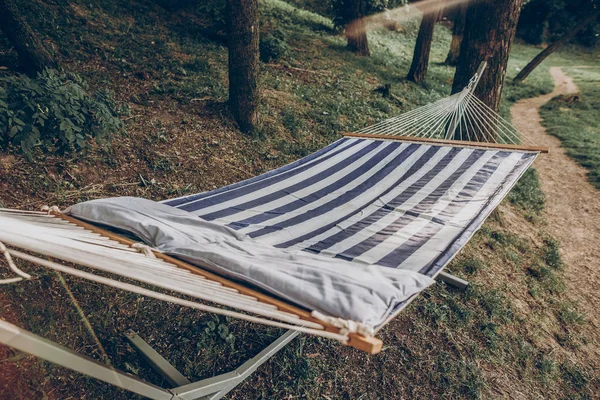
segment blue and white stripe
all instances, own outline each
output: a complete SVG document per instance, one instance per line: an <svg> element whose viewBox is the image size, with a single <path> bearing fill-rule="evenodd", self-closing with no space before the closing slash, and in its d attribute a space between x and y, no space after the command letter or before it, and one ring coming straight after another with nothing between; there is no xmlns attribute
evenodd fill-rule
<svg viewBox="0 0 600 400"><path fill-rule="evenodd" d="M171 200L165 203L193 213L204 219L228 226L256 240L280 248L298 249L355 262L407 269L433 276L457 253L538 155L534 152L445 146L387 140L344 138L320 151L289 165L251 179L213 191Z"/></svg>

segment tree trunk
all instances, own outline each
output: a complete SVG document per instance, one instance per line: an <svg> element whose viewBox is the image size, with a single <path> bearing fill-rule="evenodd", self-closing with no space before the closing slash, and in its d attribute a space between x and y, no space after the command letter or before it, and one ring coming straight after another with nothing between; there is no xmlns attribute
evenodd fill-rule
<svg viewBox="0 0 600 400"><path fill-rule="evenodd" d="M541 52L529 63L524 67L514 79L514 82L520 82L527 78L532 71L550 55L560 47L568 42L579 32L595 21L600 15L600 6L590 13L588 17L583 20L553 43Z"/></svg>
<svg viewBox="0 0 600 400"><path fill-rule="evenodd" d="M366 5L365 0L352 0L352 15L354 19L348 24L346 28L347 46L349 50L361 56L370 56L370 52L368 44L366 25L364 18L366 11Z"/></svg>
<svg viewBox="0 0 600 400"><path fill-rule="evenodd" d="M453 84L452 93L456 93L462 90L468 83L482 61L487 61L487 66L474 92L476 96L492 109L498 111L505 74L510 50L514 36L523 0L476 0L468 5L464 34Z"/></svg>
<svg viewBox="0 0 600 400"><path fill-rule="evenodd" d="M228 0L229 21L228 60L229 70L229 103L234 117L243 132L249 132L258 126L259 117L258 113L259 99L258 79L259 73L259 36L258 13L258 0Z"/></svg>
<svg viewBox="0 0 600 400"><path fill-rule="evenodd" d="M441 11L441 6L435 10L429 12L425 11L422 18L413 54L413 58L409 72L406 78L411 81L418 83L423 82L426 76L428 67L430 52L433 36L435 24Z"/></svg>
<svg viewBox="0 0 600 400"><path fill-rule="evenodd" d="M0 0L0 28L14 47L17 52L20 66L29 74L33 75L47 67L52 68L56 67L56 63L52 57L44 47L42 43L21 15L13 0Z"/></svg>
<svg viewBox="0 0 600 400"><path fill-rule="evenodd" d="M456 66L458 62L458 57L460 53L460 47L462 42L465 24L465 17L466 13L467 3L461 3L455 11L454 19L453 24L451 46L445 62L447 65Z"/></svg>

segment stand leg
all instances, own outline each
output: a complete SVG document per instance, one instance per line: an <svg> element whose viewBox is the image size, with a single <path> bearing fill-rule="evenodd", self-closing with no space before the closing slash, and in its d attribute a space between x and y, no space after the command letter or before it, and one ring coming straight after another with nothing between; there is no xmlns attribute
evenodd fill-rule
<svg viewBox="0 0 600 400"><path fill-rule="evenodd" d="M151 399L164 400L170 400L175 398L171 392L143 381L120 371L106 366L66 348L2 320L0 320L0 343L70 369L92 377Z"/></svg>
<svg viewBox="0 0 600 400"><path fill-rule="evenodd" d="M66 348L0 319L0 343L89 376L151 399L162 400L215 400L220 399L251 375L261 365L268 360L297 336L300 332L290 330L272 343L257 355L232 372L227 373L193 383L190 382L142 339L132 331L128 332L127 336L130 341L149 361L154 368L179 387L171 389L164 389L144 381L111 367L106 366Z"/></svg>
<svg viewBox="0 0 600 400"><path fill-rule="evenodd" d="M449 285L454 287L461 291L465 291L467 288L469 284L469 282L448 273L444 272L440 272L437 277L440 280L444 282Z"/></svg>
<svg viewBox="0 0 600 400"><path fill-rule="evenodd" d="M135 332L132 330L128 330L125 334L125 336L133 347L137 350L153 369L167 380L171 385L173 387L183 386L192 383L173 366L157 352Z"/></svg>

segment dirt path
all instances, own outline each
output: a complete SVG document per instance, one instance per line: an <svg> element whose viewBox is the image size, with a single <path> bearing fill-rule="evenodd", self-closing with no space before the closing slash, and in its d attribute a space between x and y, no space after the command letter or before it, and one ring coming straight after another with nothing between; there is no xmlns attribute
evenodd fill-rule
<svg viewBox="0 0 600 400"><path fill-rule="evenodd" d="M550 235L560 240L562 256L566 264L565 278L568 291L567 295L578 302L581 310L585 312L590 323L586 327L586 335L590 340L584 350L595 367L600 368L600 272L600 192L589 183L586 176L587 170L567 156L558 139L547 134L541 123L539 108L555 96L560 94L578 92L577 85L558 67L551 67L550 72L555 82L555 88L552 93L534 98L522 100L515 104L511 110L514 126L522 133L529 136L539 145L549 147L549 154L543 154L536 160L535 165L539 173L542 189L547 197L545 214L547 222L545 229Z"/></svg>

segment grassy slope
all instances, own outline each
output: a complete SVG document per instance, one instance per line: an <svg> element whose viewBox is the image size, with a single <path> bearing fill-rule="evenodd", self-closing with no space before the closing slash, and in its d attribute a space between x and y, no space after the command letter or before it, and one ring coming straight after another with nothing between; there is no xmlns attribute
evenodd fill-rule
<svg viewBox="0 0 600 400"><path fill-rule="evenodd" d="M159 199L214 188L282 165L333 141L341 130L352 130L449 94L453 70L441 64L449 45L449 31L441 25L436 31L427 86L418 86L402 81L409 67L416 30L415 21L396 33L376 29L368 33L374 57L362 59L345 51L343 38L331 34L328 20L276 0L261 2L262 30L280 29L291 48L290 56L262 67L264 127L255 138L238 135L222 103L226 95L226 48L202 35L200 13L185 10L172 14L146 3L96 1L26 3L32 24L49 36L64 64L83 75L94 87L110 87L125 111L128 135L116 141L110 151L97 150L78 160L43 156L38 164L30 165L17 154L0 154L0 202L7 206L35 207L45 203L62 205L102 196L133 195ZM379 355L372 358L327 340L302 336L256 373L249 382L232 393L231 398L283 398L293 396L315 398L486 397L504 395L509 396L586 397L599 387L578 347L584 340L577 327L586 322L574 305L561 300L562 281L555 243L545 237L538 213L544 203L532 171L502 206L449 268L474 282L467 294L457 293L440 283L425 293L381 333L387 348ZM67 278L116 367L163 385L118 334L133 327L190 378L197 379L233 368L257 352L281 332L196 312ZM95 357L100 356L54 276L42 270L33 271L41 278L2 291L2 317L17 321L33 331ZM39 378L40 389L52 397L123 398L124 392L43 362L37 364L29 358L23 379ZM552 85L542 66L524 86L506 86L504 112L511 101L549 91ZM536 50L516 45L508 75L534 55ZM403 104L384 99L372 89L387 82ZM232 345L218 335L218 325L226 325L236 340Z"/></svg>
<svg viewBox="0 0 600 400"><path fill-rule="evenodd" d="M549 61L555 65L564 66L565 72L573 78L581 93L581 100L577 102L565 102L562 97L555 98L547 104L542 110L543 123L551 134L559 138L566 149L568 155L572 157L589 171L588 175L590 182L600 190L600 71L596 57L578 58L574 60L560 55ZM592 68L581 68L583 64Z"/></svg>

